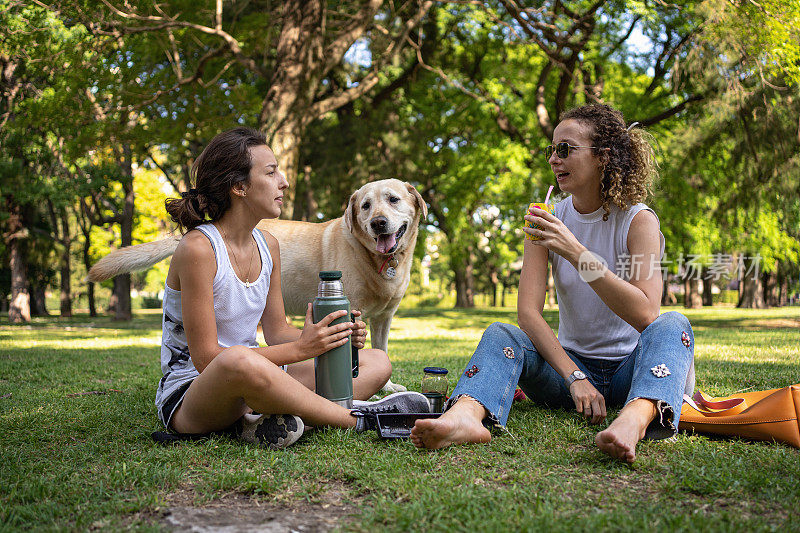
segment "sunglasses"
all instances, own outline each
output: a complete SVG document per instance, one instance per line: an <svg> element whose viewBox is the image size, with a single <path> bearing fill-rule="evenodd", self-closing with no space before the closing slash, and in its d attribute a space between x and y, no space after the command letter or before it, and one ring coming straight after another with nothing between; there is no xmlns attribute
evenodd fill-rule
<svg viewBox="0 0 800 533"><path fill-rule="evenodd" d="M577 146L571 145L566 142L561 142L554 145L548 145L545 149L545 155L547 160L549 160L554 152L555 152L560 159L564 159L568 158L572 150L582 148L598 148L593 146Z"/></svg>

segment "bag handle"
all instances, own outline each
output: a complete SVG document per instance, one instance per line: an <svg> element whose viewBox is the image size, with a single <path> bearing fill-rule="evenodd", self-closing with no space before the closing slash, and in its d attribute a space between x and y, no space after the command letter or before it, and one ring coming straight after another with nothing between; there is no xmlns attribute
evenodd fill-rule
<svg viewBox="0 0 800 533"><path fill-rule="evenodd" d="M727 416L739 414L748 408L745 398L737 397L728 398L721 400L712 400L706 397L699 389L691 398L684 394L684 401L692 407L707 416Z"/></svg>

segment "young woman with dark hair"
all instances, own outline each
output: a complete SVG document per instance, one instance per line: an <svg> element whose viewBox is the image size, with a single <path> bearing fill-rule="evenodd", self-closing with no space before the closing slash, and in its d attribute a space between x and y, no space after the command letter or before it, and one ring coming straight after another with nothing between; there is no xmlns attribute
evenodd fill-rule
<svg viewBox="0 0 800 533"><path fill-rule="evenodd" d="M351 335L354 346L363 348L366 335L365 324L359 320L331 326L332 321L345 315L345 310L333 313L313 324L310 302L302 331L291 326L286 321L281 290L279 245L274 237L255 228L260 219L279 217L288 184L262 134L247 128L237 128L217 135L202 152L192 168L195 187L166 203L167 212L185 233L172 259L165 287L161 359L163 376L159 383L156 399L159 417L167 428L180 434L200 434L234 427L237 434L247 441L275 448L285 447L300 438L305 424L363 429L369 425L369 417L360 416L374 408L416 412L428 408L427 400L420 393L399 393L373 404L362 403L354 413L313 393L313 372L303 372L300 366L312 364L312 358L344 344ZM361 350L359 375L354 380L354 398L363 400L378 392L390 377L391 367L387 355L379 350ZM256 330L260 321L268 347L257 347Z"/></svg>
<svg viewBox="0 0 800 533"><path fill-rule="evenodd" d="M660 262L665 246L656 214L642 203L656 174L652 149L641 130L627 127L621 113L606 105L588 105L566 113L554 131L553 142L545 152L561 190L571 195L556 205L553 214L534 208L524 218L540 228L524 228L524 232L541 240L525 240L518 298L518 326L496 323L487 329L450 399L446 413L439 419L418 420L412 432L412 440L417 447L437 448L465 442L489 442L488 424L505 425L517 383L532 401L548 406L574 408L593 425L606 419L606 406L624 406L616 419L595 437L601 451L628 462L634 462L636 444L643 438L666 438L676 434L684 391L693 388L693 332L687 319L675 311L659 315L662 286ZM559 305L559 330L557 338L542 316L549 261L552 265Z"/></svg>

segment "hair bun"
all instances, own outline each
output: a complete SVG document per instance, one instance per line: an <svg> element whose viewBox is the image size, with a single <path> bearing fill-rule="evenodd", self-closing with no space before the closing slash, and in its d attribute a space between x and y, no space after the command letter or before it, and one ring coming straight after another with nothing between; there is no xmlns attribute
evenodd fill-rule
<svg viewBox="0 0 800 533"><path fill-rule="evenodd" d="M186 199L196 199L199 195L199 191L195 188L191 188L187 191L183 192L180 193L181 198Z"/></svg>

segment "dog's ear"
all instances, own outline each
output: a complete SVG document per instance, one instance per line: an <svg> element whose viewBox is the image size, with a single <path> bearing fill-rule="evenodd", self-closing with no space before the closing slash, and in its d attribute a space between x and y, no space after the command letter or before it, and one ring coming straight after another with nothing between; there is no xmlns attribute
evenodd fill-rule
<svg viewBox="0 0 800 533"><path fill-rule="evenodd" d="M420 220L426 219L427 215L427 207L425 202L420 194L417 190L411 183L405 182L408 192L412 194L417 202L418 210L421 214Z"/></svg>
<svg viewBox="0 0 800 533"><path fill-rule="evenodd" d="M351 195L351 196L344 214L344 222L346 227L352 235L357 215L356 208L357 204L357 200L358 190Z"/></svg>

